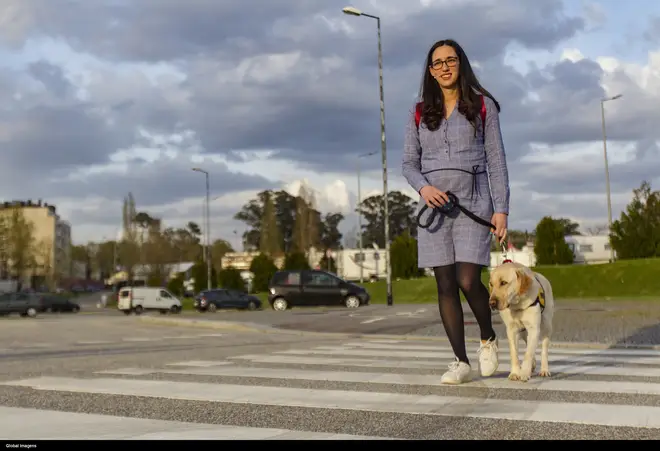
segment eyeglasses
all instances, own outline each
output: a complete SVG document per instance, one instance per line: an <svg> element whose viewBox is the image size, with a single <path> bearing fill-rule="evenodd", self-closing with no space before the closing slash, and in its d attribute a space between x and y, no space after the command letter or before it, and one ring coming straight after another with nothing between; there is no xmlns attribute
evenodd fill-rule
<svg viewBox="0 0 660 451"><path fill-rule="evenodd" d="M439 59L432 62L431 67L436 70L438 70L442 69L443 65L446 64L448 68L449 67L455 67L457 64L459 60L457 57L452 57L448 58L444 61Z"/></svg>

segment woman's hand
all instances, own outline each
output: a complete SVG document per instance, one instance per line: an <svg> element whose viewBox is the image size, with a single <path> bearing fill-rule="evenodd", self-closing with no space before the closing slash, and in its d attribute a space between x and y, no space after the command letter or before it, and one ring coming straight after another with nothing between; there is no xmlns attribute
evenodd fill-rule
<svg viewBox="0 0 660 451"><path fill-rule="evenodd" d="M501 243L506 239L507 233L507 228L508 216L503 213L494 213L491 220L491 223L496 226L496 230L492 233L498 238L498 242Z"/></svg>
<svg viewBox="0 0 660 451"><path fill-rule="evenodd" d="M420 189L420 194L428 207L432 208L436 207L440 207L449 201L448 197L445 193L430 185L427 185Z"/></svg>

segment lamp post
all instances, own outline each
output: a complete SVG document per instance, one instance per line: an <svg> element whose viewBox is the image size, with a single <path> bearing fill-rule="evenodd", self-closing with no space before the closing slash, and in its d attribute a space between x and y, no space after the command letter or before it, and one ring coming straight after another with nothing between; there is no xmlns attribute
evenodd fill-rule
<svg viewBox="0 0 660 451"><path fill-rule="evenodd" d="M607 150L607 143L605 119L605 108L604 106L605 102L616 100L622 97L622 93L614 96L602 99L601 100L601 107L602 129L603 138L604 160L605 166L606 188L607 197L608 217L608 228L609 232L608 235L611 234L612 225L613 221L612 217L611 196L610 177ZM614 250L610 242L610 259L612 263L615 259Z"/></svg>
<svg viewBox="0 0 660 451"><path fill-rule="evenodd" d="M376 20L377 24L378 58L380 105L381 135L382 170L383 174L384 212L385 258L387 293L387 305L392 307L393 303L390 252L389 221L388 184L387 169L387 153L385 127L385 112L384 101L382 50L380 17L367 14L354 7L346 7L341 11L348 15L369 17Z"/></svg>
<svg viewBox="0 0 660 451"><path fill-rule="evenodd" d="M205 216L206 222L205 226L206 232L206 242L204 255L206 260L207 268L207 289L211 290L211 285L212 273L211 269L210 246L210 202L209 173L203 169L195 167L197 168L192 168L193 171L201 173L205 175L206 183L206 189Z"/></svg>
<svg viewBox="0 0 660 451"><path fill-rule="evenodd" d="M364 261L363 257L362 216L361 212L360 207L362 201L361 194L361 176L360 159L369 156L374 155L378 152L375 151L363 154L357 156L357 200L358 210L359 248L360 262L359 260L360 270L360 283L363 283L364 280L363 275L363 265Z"/></svg>

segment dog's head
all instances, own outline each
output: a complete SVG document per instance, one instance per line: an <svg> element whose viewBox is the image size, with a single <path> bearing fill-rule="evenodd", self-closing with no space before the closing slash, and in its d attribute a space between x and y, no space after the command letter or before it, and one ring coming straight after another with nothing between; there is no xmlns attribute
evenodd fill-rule
<svg viewBox="0 0 660 451"><path fill-rule="evenodd" d="M528 269L521 265L512 263L507 263L493 269L490 274L489 287L490 294L489 303L491 309L504 310L508 308L516 308L517 305L530 289L533 285L533 281L529 273Z"/></svg>

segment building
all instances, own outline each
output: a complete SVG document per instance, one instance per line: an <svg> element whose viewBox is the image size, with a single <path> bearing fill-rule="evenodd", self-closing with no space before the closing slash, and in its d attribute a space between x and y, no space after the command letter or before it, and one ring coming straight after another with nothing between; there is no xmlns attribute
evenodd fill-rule
<svg viewBox="0 0 660 451"><path fill-rule="evenodd" d="M40 200L36 202L28 201L14 201L0 203L0 214L8 218L16 208L21 211L25 220L33 225L31 255L34 260L23 276L23 283L35 288L57 281L61 278L70 276L71 268L71 227L69 223L61 219L57 214L55 206L44 203ZM6 266L10 266L10 262L3 262Z"/></svg>
<svg viewBox="0 0 660 451"><path fill-rule="evenodd" d="M591 235L589 236L575 235L564 237L574 255L574 263L579 264L598 264L610 262L611 256L611 249L608 235Z"/></svg>
<svg viewBox="0 0 660 451"><path fill-rule="evenodd" d="M221 264L222 268L232 267L241 271L248 271L254 258L260 254L260 252L229 252L224 254L221 260ZM282 268L284 261L284 256L278 256L274 260L275 267Z"/></svg>
<svg viewBox="0 0 660 451"><path fill-rule="evenodd" d="M610 244L608 235L570 235L564 238L573 253L574 259L573 264L601 264L610 262ZM520 250L511 250L507 252L506 258L519 263L532 267L536 265L533 243L529 243ZM501 265L505 257L501 252L491 252L491 260L490 267Z"/></svg>

